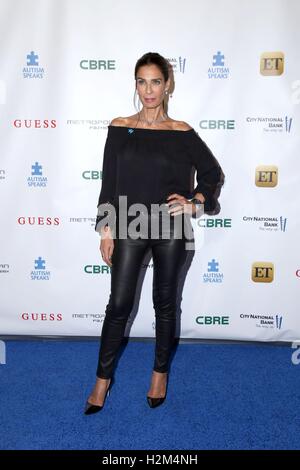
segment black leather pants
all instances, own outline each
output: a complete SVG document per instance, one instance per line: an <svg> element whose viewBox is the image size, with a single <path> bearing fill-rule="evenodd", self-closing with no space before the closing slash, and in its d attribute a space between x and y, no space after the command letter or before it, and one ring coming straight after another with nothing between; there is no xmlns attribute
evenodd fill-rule
<svg viewBox="0 0 300 470"><path fill-rule="evenodd" d="M176 304L178 276L187 254L187 239L185 235L184 228L186 221L184 216L171 217L168 239L162 237L167 235L161 228L159 232L159 239L152 239L149 230L147 234L148 238L133 239L129 238L123 239L115 238L111 272L111 291L102 330L101 341L97 371L97 377L107 379L113 376L115 362L124 334L128 319L133 307L139 273L146 252L151 246L153 262L153 305L155 310L156 324L156 340L154 370L158 372L167 372L169 367L169 360L174 340L176 324ZM183 233L181 238L175 238L180 224L177 219L181 219L181 228ZM148 215L150 229L152 216ZM189 220L189 230L193 230Z"/></svg>

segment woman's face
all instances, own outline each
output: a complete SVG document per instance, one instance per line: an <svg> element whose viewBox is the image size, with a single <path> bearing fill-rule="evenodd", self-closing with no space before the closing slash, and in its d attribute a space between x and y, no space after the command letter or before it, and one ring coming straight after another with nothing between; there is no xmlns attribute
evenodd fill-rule
<svg viewBox="0 0 300 470"><path fill-rule="evenodd" d="M142 103L145 108L155 108L159 106L162 102L165 94L165 89L168 88L168 82L169 81L165 82L163 75L159 68L155 64L142 66L138 69L136 81L136 89Z"/></svg>

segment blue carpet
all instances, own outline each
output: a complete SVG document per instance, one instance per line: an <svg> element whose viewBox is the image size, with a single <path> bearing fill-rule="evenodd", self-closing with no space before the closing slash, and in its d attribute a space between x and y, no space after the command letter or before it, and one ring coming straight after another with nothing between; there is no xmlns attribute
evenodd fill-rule
<svg viewBox="0 0 300 470"><path fill-rule="evenodd" d="M7 365L1 365L0 444L0 449L145 449L149 450L220 449L300 449L300 366L293 365L291 361L292 348L284 346L221 344L179 344L171 368L167 400L161 407L152 410L148 406L146 400L153 362L154 342L129 342L120 358L115 377L116 381L102 411L94 416L84 416L83 411L85 401L94 383L98 351L98 342L46 341L7 341Z"/></svg>

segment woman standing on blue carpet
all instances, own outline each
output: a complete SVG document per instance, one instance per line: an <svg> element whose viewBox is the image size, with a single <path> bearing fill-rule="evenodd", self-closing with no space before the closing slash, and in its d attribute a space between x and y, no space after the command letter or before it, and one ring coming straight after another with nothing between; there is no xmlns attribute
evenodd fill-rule
<svg viewBox="0 0 300 470"><path fill-rule="evenodd" d="M95 386L86 404L85 414L91 414L101 410L111 387L116 359L121 345L128 319L133 307L139 273L147 250L151 248L153 261L153 302L156 320L156 336L155 357L150 386L147 395L147 402L152 409L165 402L170 356L174 342L176 322L176 299L179 273L185 261L193 232L190 219L208 211L214 211L217 205L217 191L224 179L221 167L209 149L192 127L185 122L172 119L167 115L167 99L172 87L171 67L168 61L159 54L148 52L138 60L135 67L135 91L143 107L134 116L113 119L108 129L103 161L102 186L98 202L98 211L95 230L101 233L100 252L105 263L111 267L111 290L102 332ZM197 186L193 189L193 169L197 171Z"/></svg>

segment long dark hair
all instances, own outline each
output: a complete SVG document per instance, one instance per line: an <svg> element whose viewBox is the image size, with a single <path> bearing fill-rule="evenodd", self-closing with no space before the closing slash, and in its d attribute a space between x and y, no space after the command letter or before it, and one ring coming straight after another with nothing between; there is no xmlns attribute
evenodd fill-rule
<svg viewBox="0 0 300 470"><path fill-rule="evenodd" d="M168 80L170 75L169 70L170 65L168 61L162 56L158 53L154 52L148 52L143 55L143 56L139 58L135 66L134 74L135 80L137 79L137 75L139 68L145 65L156 65L160 70L163 76L165 81L167 81Z"/></svg>

